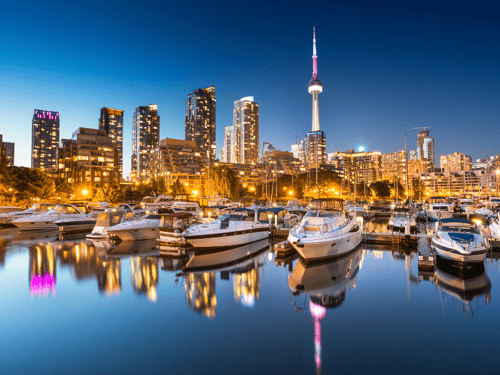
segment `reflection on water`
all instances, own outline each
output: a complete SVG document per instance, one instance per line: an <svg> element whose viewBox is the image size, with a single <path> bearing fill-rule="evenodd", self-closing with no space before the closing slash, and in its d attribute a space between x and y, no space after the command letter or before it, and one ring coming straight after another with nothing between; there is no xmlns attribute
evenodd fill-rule
<svg viewBox="0 0 500 375"><path fill-rule="evenodd" d="M143 294L147 295L149 300L155 302L157 298L158 270L158 259L150 257L132 257L130 264L132 284L135 293L140 295Z"/></svg>
<svg viewBox="0 0 500 375"><path fill-rule="evenodd" d="M474 311L485 306L491 302L491 283L486 272L483 264L475 265L474 267L463 269L458 268L444 261L439 261L435 273L435 281L440 292L440 297L451 306L461 309L461 312L465 315L472 317Z"/></svg>
<svg viewBox="0 0 500 375"><path fill-rule="evenodd" d="M233 280L233 285L234 297L235 301L239 302L245 307L255 307L255 300L259 298L260 290L260 271L258 266L244 273L239 273L234 275Z"/></svg>
<svg viewBox="0 0 500 375"><path fill-rule="evenodd" d="M56 265L54 248L49 244L44 245L37 245L29 248L29 268L30 290L32 300L37 295L46 297L51 290L54 297L56 292L55 287Z"/></svg>
<svg viewBox="0 0 500 375"><path fill-rule="evenodd" d="M213 318L215 317L215 308L217 303L216 294L216 286L215 273L205 273L199 274L191 273L185 276L185 297L187 305L196 312L203 313L206 317Z"/></svg>
<svg viewBox="0 0 500 375"><path fill-rule="evenodd" d="M296 265L289 277L288 282L290 289L297 298L300 294L304 294L310 298L309 307L310 312L314 319L314 344L315 352L314 357L317 374L321 373L322 364L321 359L321 325L320 320L324 318L328 309L335 308L341 305L344 301L348 290L356 288L356 276L360 268L362 261L362 250L357 250L339 259L315 265L308 265L301 259Z"/></svg>

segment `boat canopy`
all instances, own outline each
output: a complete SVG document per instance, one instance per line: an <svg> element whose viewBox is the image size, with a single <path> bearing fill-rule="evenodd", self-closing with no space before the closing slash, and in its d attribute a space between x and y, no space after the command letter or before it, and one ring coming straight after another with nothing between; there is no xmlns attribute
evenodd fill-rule
<svg viewBox="0 0 500 375"><path fill-rule="evenodd" d="M473 226L477 225L471 220L463 218L444 218L446 219L441 219L440 222L444 224L448 224L457 223L475 225Z"/></svg>
<svg viewBox="0 0 500 375"><path fill-rule="evenodd" d="M335 210L344 211L344 200L339 198L323 198L319 199L315 199L311 200L310 204L312 209L321 210Z"/></svg>

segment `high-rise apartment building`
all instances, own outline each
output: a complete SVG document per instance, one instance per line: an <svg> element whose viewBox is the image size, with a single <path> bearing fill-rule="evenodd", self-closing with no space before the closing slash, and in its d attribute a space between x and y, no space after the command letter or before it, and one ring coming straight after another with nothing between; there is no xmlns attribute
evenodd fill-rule
<svg viewBox="0 0 500 375"><path fill-rule="evenodd" d="M101 110L99 121L99 129L105 131L107 136L112 139L114 144L116 144L118 153L118 166L121 174L123 170L123 115L124 111L105 107L104 106Z"/></svg>
<svg viewBox="0 0 500 375"><path fill-rule="evenodd" d="M31 167L42 169L40 170L56 169L57 161L57 149L59 145L59 139L60 121L59 112L41 110L35 109L32 121L32 152Z"/></svg>
<svg viewBox="0 0 500 375"><path fill-rule="evenodd" d="M419 132L418 131L417 143L417 147L418 159L427 159L431 161L431 166L435 168L435 150L434 137L429 135L429 130L424 130Z"/></svg>
<svg viewBox="0 0 500 375"><path fill-rule="evenodd" d="M149 177L149 158L154 149L158 148L160 135L160 116L158 116L158 108L157 104L151 104L148 106L143 106L137 107L134 113L133 118L132 151L131 166L131 171L133 178L141 180Z"/></svg>
<svg viewBox="0 0 500 375"><path fill-rule="evenodd" d="M355 184L362 182L364 182L368 185L380 179L381 175L381 153L376 151L372 152L356 152L353 150L347 150L344 152L335 152L329 155L329 163L342 170L346 179Z"/></svg>
<svg viewBox="0 0 500 375"><path fill-rule="evenodd" d="M221 151L220 158L221 162L224 163L230 163L231 161L231 142L232 138L233 126L226 126L224 130L224 146Z"/></svg>
<svg viewBox="0 0 500 375"><path fill-rule="evenodd" d="M251 164L255 165L259 164L259 105L254 101L254 97L250 95L234 102L233 113L233 125L231 141L230 162L240 164Z"/></svg>
<svg viewBox="0 0 500 375"><path fill-rule="evenodd" d="M3 135L0 134L0 162L2 162L2 159L5 158L7 166L14 166L15 152L15 144L11 142L3 142Z"/></svg>
<svg viewBox="0 0 500 375"><path fill-rule="evenodd" d="M324 131L314 131L308 133L306 138L305 167L308 169L314 169L319 168L326 163L326 137Z"/></svg>
<svg viewBox="0 0 500 375"><path fill-rule="evenodd" d="M98 190L104 188L118 188L120 185L121 178L118 166L118 156L117 147L112 138L107 136L105 131L100 129L78 128L73 134L71 139L63 139L57 153L58 158L57 171L56 177L70 184L76 189L85 189L91 192L91 196Z"/></svg>
<svg viewBox="0 0 500 375"><path fill-rule="evenodd" d="M406 183L407 169L408 164L406 158L406 154L404 150L400 151L381 155L381 167L382 175L381 179L384 180L395 181L396 179L403 183Z"/></svg>
<svg viewBox="0 0 500 375"><path fill-rule="evenodd" d="M442 168L444 172L451 172L468 171L472 170L472 160L471 156L465 155L461 153L455 153L453 154L440 156L440 168Z"/></svg>
<svg viewBox="0 0 500 375"><path fill-rule="evenodd" d="M211 86L203 89L198 89L189 94L186 100L185 129L185 139L191 141L195 142L198 149L203 155L211 160L215 160L216 156L216 110L215 87Z"/></svg>

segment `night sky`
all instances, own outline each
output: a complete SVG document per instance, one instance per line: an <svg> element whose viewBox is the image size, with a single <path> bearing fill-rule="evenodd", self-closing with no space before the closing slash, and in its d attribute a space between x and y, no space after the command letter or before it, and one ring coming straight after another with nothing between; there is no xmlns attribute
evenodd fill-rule
<svg viewBox="0 0 500 375"><path fill-rule="evenodd" d="M321 129L327 133L327 152L363 147L371 151L393 152L404 148L404 134L408 135L408 150L416 149L417 127L429 127L436 144L436 155L460 152L479 158L498 153L500 86L500 23L494 3L380 2L287 1L283 2L150 1L130 2L87 1L3 2L1 12L0 84L2 96L0 103L0 134L4 134L4 141L16 142L16 164L30 166L31 122L34 109L59 111L61 119L61 138L69 138L78 127L97 128L100 108L104 106L125 110L124 127L124 169L129 172L132 131L132 115L137 106L157 103L161 120L161 138L184 138L185 99L194 89L215 85L217 101L217 148L222 148L224 127L232 124L232 103L241 97L254 96L260 107L260 142L269 141L278 148L288 150L297 137L303 137L311 128L311 95L306 91L312 72L312 25L316 26L319 77L325 88L319 99Z"/></svg>

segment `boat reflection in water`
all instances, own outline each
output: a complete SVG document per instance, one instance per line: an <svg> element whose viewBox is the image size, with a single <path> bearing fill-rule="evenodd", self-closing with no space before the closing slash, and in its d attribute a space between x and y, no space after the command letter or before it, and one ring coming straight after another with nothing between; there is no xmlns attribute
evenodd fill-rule
<svg viewBox="0 0 500 375"><path fill-rule="evenodd" d="M463 269L454 266L447 261L439 260L435 272L435 276L436 284L439 289L441 298L456 307L461 307L463 314L472 317L474 311L487 305L491 300L491 283L488 277L483 264L477 264L472 267ZM457 305L457 301L462 302Z"/></svg>
<svg viewBox="0 0 500 375"><path fill-rule="evenodd" d="M157 297L158 273L158 258L154 257L136 257L131 258L130 264L132 284L135 293L139 295L146 295L149 300L156 303Z"/></svg>
<svg viewBox="0 0 500 375"><path fill-rule="evenodd" d="M49 244L40 244L29 247L29 268L30 290L30 294L32 299L36 296L40 297L42 296L46 297L51 290L53 296L55 296L56 291L55 287L56 267L56 257L54 248Z"/></svg>
<svg viewBox="0 0 500 375"><path fill-rule="evenodd" d="M311 314L314 320L315 336L314 340L315 346L315 362L317 374L321 373L321 325L320 320L324 318L328 309L337 307L341 305L345 299L347 291L356 287L356 276L362 262L362 252L359 248L339 259L314 265L312 264L305 265L302 258L298 261L288 279L288 284L293 295L296 296L303 294L310 297L309 308ZM299 313L300 309L296 307Z"/></svg>
<svg viewBox="0 0 500 375"><path fill-rule="evenodd" d="M194 311L203 313L207 317L215 318L215 308L217 304L216 293L216 272L220 272L221 280L229 280L233 273L233 292L235 300L240 302L244 307L253 307L260 294L260 267L264 265L260 261L261 256L265 256L270 248L269 239L264 239L253 243L223 250L217 249L199 248L184 268L185 296L186 302Z"/></svg>

